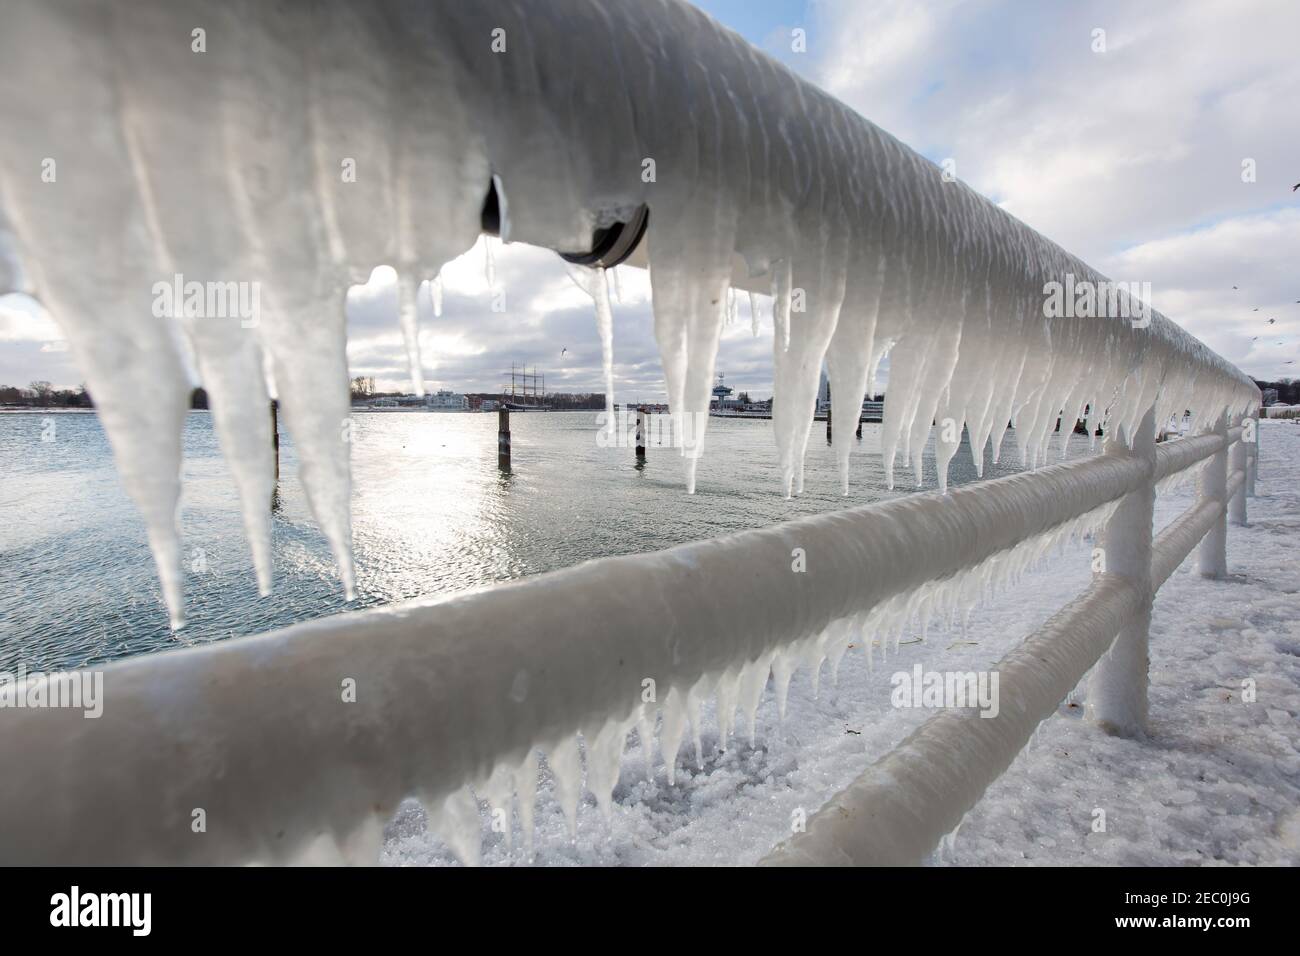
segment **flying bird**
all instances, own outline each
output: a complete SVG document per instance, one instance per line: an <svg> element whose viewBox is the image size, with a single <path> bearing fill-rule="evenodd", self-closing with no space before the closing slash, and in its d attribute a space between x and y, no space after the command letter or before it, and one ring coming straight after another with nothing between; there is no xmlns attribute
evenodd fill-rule
<svg viewBox="0 0 1300 956"><path fill-rule="evenodd" d="M1295 192L1300 189L1300 183L1297 183L1293 188L1292 192Z"/></svg>
<svg viewBox="0 0 1300 956"><path fill-rule="evenodd" d="M567 352L567 347L563 348L562 347L561 357L563 357Z"/></svg>
<svg viewBox="0 0 1300 956"><path fill-rule="evenodd" d="M1272 318L1268 319L1268 324L1271 325L1275 323L1275 318Z"/></svg>

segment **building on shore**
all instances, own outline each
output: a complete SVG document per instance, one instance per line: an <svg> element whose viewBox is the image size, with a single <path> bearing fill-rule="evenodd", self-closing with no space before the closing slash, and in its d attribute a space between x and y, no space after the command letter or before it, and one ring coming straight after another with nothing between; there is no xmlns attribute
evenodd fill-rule
<svg viewBox="0 0 1300 956"><path fill-rule="evenodd" d="M436 392L427 394L425 398L426 407L431 411L444 412L463 412L471 409L467 395L455 393L446 389L441 389Z"/></svg>

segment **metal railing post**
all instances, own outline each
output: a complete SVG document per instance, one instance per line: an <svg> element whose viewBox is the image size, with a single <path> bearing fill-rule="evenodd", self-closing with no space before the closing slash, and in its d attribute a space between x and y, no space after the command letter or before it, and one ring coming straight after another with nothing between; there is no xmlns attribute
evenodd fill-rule
<svg viewBox="0 0 1300 956"><path fill-rule="evenodd" d="M1228 471L1227 416L1226 411L1217 422L1214 432L1222 437L1224 444L1207 462L1201 470L1199 478L1199 495L1202 502L1211 499L1218 501L1222 510L1219 517L1201 541L1198 551L1198 565L1201 576L1220 580L1226 576L1226 496Z"/></svg>
<svg viewBox="0 0 1300 956"><path fill-rule="evenodd" d="M1261 409L1256 408L1253 412L1253 416L1250 421L1248 448L1248 464L1246 478L1246 491L1247 497L1255 498L1255 485L1257 473L1260 437L1259 432Z"/></svg>
<svg viewBox="0 0 1300 956"><path fill-rule="evenodd" d="M1148 708L1148 644L1153 592L1151 574L1156 452L1155 406L1150 407L1132 437L1131 448L1114 437L1108 440L1105 454L1145 459L1151 465L1146 481L1123 497L1107 523L1102 536L1101 560L1093 565L1101 573L1119 576L1131 581L1142 595L1142 603L1095 666L1088 686L1086 711L1088 718L1109 733L1130 738L1145 732Z"/></svg>
<svg viewBox="0 0 1300 956"><path fill-rule="evenodd" d="M1249 474L1248 454L1249 450L1248 444L1245 440L1247 426L1244 417L1242 421L1243 428L1242 437L1231 446L1229 457L1230 466L1228 470L1230 475L1234 475L1240 470L1243 474L1243 479L1228 503L1228 520L1235 526L1246 526L1248 522L1247 515L1247 483L1246 478Z"/></svg>

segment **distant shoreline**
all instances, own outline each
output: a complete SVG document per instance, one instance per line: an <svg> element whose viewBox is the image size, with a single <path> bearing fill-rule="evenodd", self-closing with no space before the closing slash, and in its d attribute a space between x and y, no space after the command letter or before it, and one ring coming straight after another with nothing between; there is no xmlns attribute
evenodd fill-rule
<svg viewBox="0 0 1300 956"><path fill-rule="evenodd" d="M92 414L97 412L97 408L50 406L9 406L0 408L0 414L71 414L75 413Z"/></svg>

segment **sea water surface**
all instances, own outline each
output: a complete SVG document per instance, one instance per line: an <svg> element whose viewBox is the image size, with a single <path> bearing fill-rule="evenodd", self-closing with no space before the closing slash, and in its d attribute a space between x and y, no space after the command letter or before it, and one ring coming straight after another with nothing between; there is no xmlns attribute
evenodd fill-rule
<svg viewBox="0 0 1300 956"><path fill-rule="evenodd" d="M181 520L188 624L179 632L170 631L142 521L119 482L106 436L95 413L4 413L0 423L0 671L63 669L185 645L257 633L341 611L442 595L608 556L652 550L911 492L911 469L898 469L898 489L887 491L879 457L879 425L864 424L862 440L855 441L851 494L841 497L835 462L822 423L815 423L807 454L805 494L784 500L771 421L711 418L695 496L684 494L682 458L671 448L651 448L645 466L638 469L632 447L601 448L595 412L513 414L511 474L496 469L497 415L468 413L355 413L351 440L353 533L358 577L358 600L345 602L327 544L314 524L299 483L292 437L281 426L281 477L272 524L276 584L270 597L258 596L236 494L207 411L193 411L185 426ZM1013 432L1008 432L1000 465L985 465L987 478L1019 470ZM951 483L976 480L968 448L964 444L950 466ZM1071 437L1071 457L1089 452L1087 438ZM936 487L932 454L926 452L926 488Z"/></svg>

